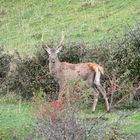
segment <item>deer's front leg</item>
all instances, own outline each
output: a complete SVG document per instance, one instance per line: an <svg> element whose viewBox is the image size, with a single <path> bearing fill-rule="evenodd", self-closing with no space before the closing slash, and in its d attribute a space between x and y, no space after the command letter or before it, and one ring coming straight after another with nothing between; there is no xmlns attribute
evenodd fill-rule
<svg viewBox="0 0 140 140"><path fill-rule="evenodd" d="M58 100L69 105L70 105L70 89L67 85L66 82L65 84L61 84L59 90L60 88L59 93Z"/></svg>
<svg viewBox="0 0 140 140"><path fill-rule="evenodd" d="M59 91L58 100L62 101L65 96L65 86L67 85L63 84L59 84Z"/></svg>

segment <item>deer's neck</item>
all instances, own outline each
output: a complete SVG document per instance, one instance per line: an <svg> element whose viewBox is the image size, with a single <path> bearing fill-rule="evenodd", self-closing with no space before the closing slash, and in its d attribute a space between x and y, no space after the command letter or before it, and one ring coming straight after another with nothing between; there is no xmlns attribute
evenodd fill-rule
<svg viewBox="0 0 140 140"><path fill-rule="evenodd" d="M61 63L59 60L54 63L50 63L49 66L49 71L52 73L50 74L54 74L55 77L57 74L57 72Z"/></svg>

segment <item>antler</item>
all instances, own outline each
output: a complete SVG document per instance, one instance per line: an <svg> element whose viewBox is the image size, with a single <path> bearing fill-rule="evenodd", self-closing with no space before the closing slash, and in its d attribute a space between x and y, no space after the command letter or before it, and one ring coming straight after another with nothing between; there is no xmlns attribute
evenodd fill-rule
<svg viewBox="0 0 140 140"><path fill-rule="evenodd" d="M49 45L44 42L44 34L42 32L41 42L42 40L42 46L45 50L45 48L49 48Z"/></svg>
<svg viewBox="0 0 140 140"><path fill-rule="evenodd" d="M51 52L51 50L48 44L44 43L44 41L43 36L44 38L43 33L41 38L42 44L42 48L50 54Z"/></svg>
<svg viewBox="0 0 140 140"><path fill-rule="evenodd" d="M62 31L61 35L61 39L58 45L57 46L58 49L62 44L64 40L64 31Z"/></svg>

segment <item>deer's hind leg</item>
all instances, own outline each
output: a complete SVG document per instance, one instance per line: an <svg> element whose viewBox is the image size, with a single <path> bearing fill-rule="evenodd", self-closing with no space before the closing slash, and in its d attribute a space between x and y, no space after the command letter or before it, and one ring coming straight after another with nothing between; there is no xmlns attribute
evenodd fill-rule
<svg viewBox="0 0 140 140"><path fill-rule="evenodd" d="M94 93L94 99L92 109L93 113L94 112L96 108L99 96L99 91L95 88L93 88L97 91Z"/></svg>
<svg viewBox="0 0 140 140"><path fill-rule="evenodd" d="M94 112L96 108L99 96L99 92L95 85L94 84L95 73L91 73L93 74L88 76L90 77L87 78L87 81L88 85L91 85L89 86L93 88L93 94L94 98L93 96L94 100L93 98L92 112Z"/></svg>
<svg viewBox="0 0 140 140"><path fill-rule="evenodd" d="M98 91L102 94L104 99L105 99L106 107L107 111L110 111L110 107L107 96L105 89L103 87L100 82L100 78L101 74L99 70L98 72L96 72L94 80L94 84Z"/></svg>

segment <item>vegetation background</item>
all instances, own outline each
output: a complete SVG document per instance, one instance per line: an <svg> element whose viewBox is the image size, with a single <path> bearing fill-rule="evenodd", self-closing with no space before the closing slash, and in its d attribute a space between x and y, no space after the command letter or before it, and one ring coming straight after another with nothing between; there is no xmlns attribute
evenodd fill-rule
<svg viewBox="0 0 140 140"><path fill-rule="evenodd" d="M76 0L33 0L1 0L0 3L0 139L31 139L40 138L40 134L44 138L48 129L51 128L57 132L57 127L53 127L47 124L48 128L43 125L47 123L44 120L36 126L36 121L33 114L35 108L36 102L41 104L44 103L44 98L57 99L58 86L52 75L49 74L47 57L42 48L42 40L47 43L55 47L59 40L61 35L61 31L64 31L66 36L64 46L64 50L59 56L62 61L66 61L74 63L94 61L104 66L106 73L102 80L108 92L112 91L111 81L115 86L114 97L114 110L112 113L103 115L104 114L104 110L102 98L96 113L91 113L89 106L80 113L80 118L87 119L89 122L85 124L90 126L88 123L93 123L96 129L91 129L94 136L88 135L92 138L97 139L115 139L119 138L130 139L139 139L140 131L140 125L139 121L140 117L139 109L140 105L139 83L140 79L140 23L139 25L140 15L140 0ZM55 123L63 128L63 124L68 123L65 119L60 122ZM99 120L101 124L95 123L94 120ZM32 100L33 97L38 97L37 101ZM79 128L79 126L70 126L70 128ZM39 127L43 132L37 131ZM104 134L102 138L98 136L102 136L100 132ZM31 136L35 131L36 135ZM104 127L99 129L102 124ZM34 115L37 115L41 112L38 112ZM121 121L118 121L119 116Z"/></svg>

